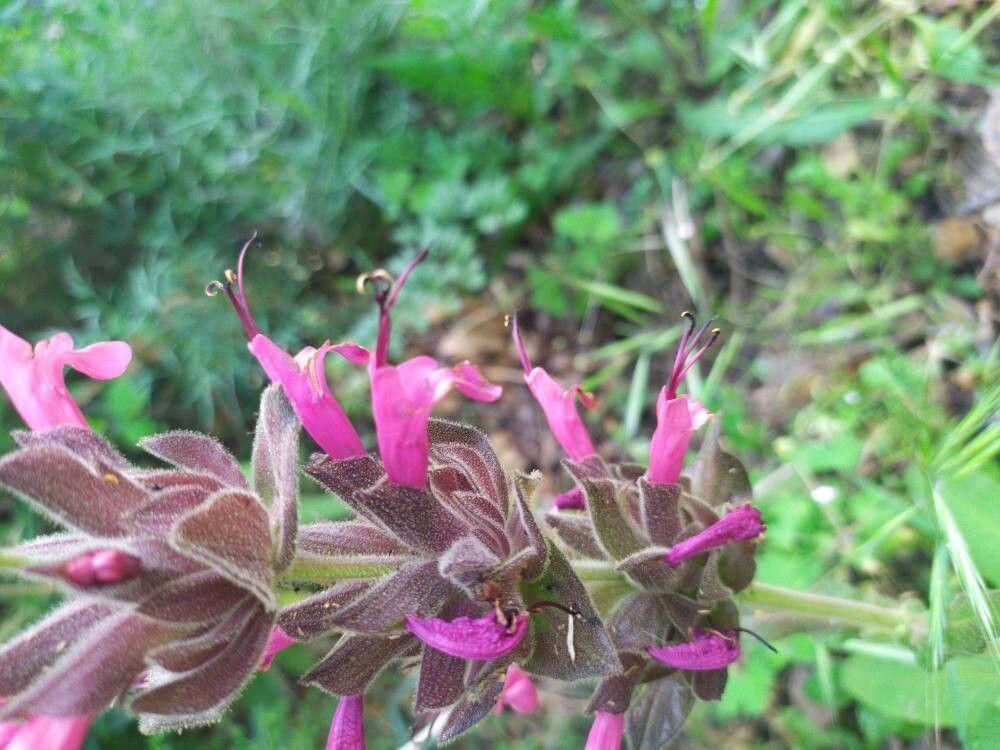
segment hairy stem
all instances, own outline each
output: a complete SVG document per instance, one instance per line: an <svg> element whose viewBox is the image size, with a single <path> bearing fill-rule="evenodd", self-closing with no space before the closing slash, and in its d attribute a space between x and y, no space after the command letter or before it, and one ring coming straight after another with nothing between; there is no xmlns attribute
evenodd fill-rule
<svg viewBox="0 0 1000 750"><path fill-rule="evenodd" d="M922 626L919 614L902 607L887 607L849 599L796 590L770 584L755 582L737 596L743 602L762 609L834 621L838 624L861 627L904 631L918 636ZM281 577L281 583L287 585L302 583L317 585L329 585L341 580L381 577L397 569L399 562L389 563L382 558L312 558L304 557L295 559L292 565ZM594 594L601 592L602 610L610 611L619 599L636 589L629 579L610 562L591 560L574 560L571 565L579 577Z"/></svg>
<svg viewBox="0 0 1000 750"><path fill-rule="evenodd" d="M323 586L350 579L370 579L379 578L398 569L401 562L387 563L382 559L348 558L319 558L297 557L288 569L281 574L279 583L285 585L303 583Z"/></svg>
<svg viewBox="0 0 1000 750"><path fill-rule="evenodd" d="M891 608L843 598L806 592L764 583L754 582L738 596L741 600L759 607L772 610L835 620L841 623L884 629L908 629L914 625L914 614L902 608Z"/></svg>

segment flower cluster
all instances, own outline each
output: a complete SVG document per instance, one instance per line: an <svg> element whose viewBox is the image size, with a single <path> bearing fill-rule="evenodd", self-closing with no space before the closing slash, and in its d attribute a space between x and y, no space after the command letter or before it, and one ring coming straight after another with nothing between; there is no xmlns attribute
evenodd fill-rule
<svg viewBox="0 0 1000 750"><path fill-rule="evenodd" d="M306 347L293 357L261 332L250 309L242 273L249 242L236 268L205 291L228 296L248 338L248 346L273 384L263 393L253 449L252 485L220 443L204 435L179 431L146 439L141 446L170 468L139 469L91 430L61 380L64 364L96 377L119 376L131 357L127 345L113 341L76 351L65 333L34 348L0 327L0 381L33 432L16 433L21 449L0 460L0 482L68 530L3 552L4 568L59 585L69 597L55 612L0 650L0 736L59 736L53 747L78 749L92 716L118 699L138 717L145 732L215 721L252 675L293 642L326 639L333 647L301 680L339 698L329 732L328 750L364 748L364 697L380 673L393 662L414 669L418 734L449 742L491 713L536 711L540 700L533 678L596 681L588 750L613 750L654 723L660 745L677 731L694 698L719 699L726 684L726 668L740 657L739 616L732 599L753 577L755 546L764 529L741 464L720 448L717 424L707 432L692 468L683 468L690 440L712 417L702 405L677 389L719 332L688 325L668 381L658 397L649 467L610 463L599 457L575 404L594 407L594 398L577 387L565 389L542 368L532 366L514 318L513 337L529 388L566 453L564 464L576 486L557 497L544 519L555 535L547 539L532 510L541 475L505 471L485 434L474 427L431 418L431 410L452 388L479 402L495 402L502 392L468 362L446 367L426 355L390 364L391 311L407 279L427 253L421 253L396 280L381 270L359 278L359 288L372 290L379 312L378 336L371 351L353 342ZM370 454L327 383L323 359L332 352L367 368L378 451ZM297 497L301 471L343 500L356 514L352 520L298 525ZM320 449L300 467L298 439L300 425ZM605 591L597 598L584 582L599 579Z"/></svg>
<svg viewBox="0 0 1000 750"><path fill-rule="evenodd" d="M591 737L595 748L618 747L627 724L622 720L636 686L647 684L645 702L662 699L682 721L690 706L687 690L677 680L685 680L696 698L718 701L725 688L728 666L740 657L738 611L731 597L748 585L754 576L756 544L765 530L759 511L750 504L751 491L746 471L735 457L720 449L717 423L708 431L690 473L683 473L684 461L693 433L713 418L700 402L676 392L688 371L713 343L719 331L695 326L694 317L685 312L689 324L681 339L673 369L657 400L657 427L652 437L648 469L636 465L608 463L598 456L573 401L580 388L563 389L543 369L531 366L515 319L512 326L515 345L525 370L526 381L567 457L563 464L577 486L557 497L545 520L577 559L611 565L626 578L635 591L620 599L611 611L606 624L624 669L601 682L587 710L596 714ZM661 738L673 734L661 727Z"/></svg>

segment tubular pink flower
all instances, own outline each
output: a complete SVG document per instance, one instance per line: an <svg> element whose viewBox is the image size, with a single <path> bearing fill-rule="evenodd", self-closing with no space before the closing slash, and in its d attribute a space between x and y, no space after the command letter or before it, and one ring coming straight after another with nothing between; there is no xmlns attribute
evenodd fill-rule
<svg viewBox="0 0 1000 750"><path fill-rule="evenodd" d="M92 719L90 715L62 717L58 716L35 716L22 724L11 722L0 723L0 750L81 750Z"/></svg>
<svg viewBox="0 0 1000 750"><path fill-rule="evenodd" d="M579 488L574 488L555 497L554 502L555 507L560 510L581 510L585 509L585 499L583 491Z"/></svg>
<svg viewBox="0 0 1000 750"><path fill-rule="evenodd" d="M722 546L731 541L758 538L766 529L758 509L747 503L729 512L718 521L699 533L674 545L664 557L670 566L675 566L688 559L708 550Z"/></svg>
<svg viewBox="0 0 1000 750"><path fill-rule="evenodd" d="M624 734L624 715L610 713L602 711L597 711L584 750L620 750Z"/></svg>
<svg viewBox="0 0 1000 750"><path fill-rule="evenodd" d="M114 549L109 549L81 554L66 564L66 576L75 584L86 587L98 584L112 584L127 581L138 575L142 568L141 561L133 555Z"/></svg>
<svg viewBox="0 0 1000 750"><path fill-rule="evenodd" d="M263 334L257 333L248 345L248 349L258 360L271 381L281 384L304 428L322 449L333 458L340 459L365 455L364 445L343 409L330 391L324 368L325 356L332 351L353 362L365 362L368 357L368 351L353 343L332 345L328 342L318 348L306 347L293 358Z"/></svg>
<svg viewBox="0 0 1000 750"><path fill-rule="evenodd" d="M513 623L509 626L497 619L496 612L477 619L462 617L450 621L434 618L420 618L414 615L406 615L406 628L418 638L429 646L457 658L484 661L505 655L518 646L527 632L529 621L528 614L515 615Z"/></svg>
<svg viewBox="0 0 1000 750"><path fill-rule="evenodd" d="M341 697L332 721L325 750L365 750L365 744L363 714L363 695Z"/></svg>
<svg viewBox="0 0 1000 750"><path fill-rule="evenodd" d="M0 325L0 385L8 394L15 408L29 428L36 431L42 431L63 425L89 427L80 409L69 393L64 380L64 369L67 365L91 378L104 380L116 377L123 373L131 360L132 353L129 345L121 341L105 341L74 350L72 337L66 332L58 333L49 339L38 342L33 349L30 344Z"/></svg>
<svg viewBox="0 0 1000 750"><path fill-rule="evenodd" d="M690 326L682 336L670 378L659 394L656 407L657 425L651 441L648 477L651 484L675 484L679 478L692 433L706 423L713 416L701 403L687 396L677 396L677 389L690 369L712 344L718 336L718 329L713 329L707 341L699 347L699 343L708 329L711 320L696 331L694 317L689 313L684 314L690 321Z"/></svg>
<svg viewBox="0 0 1000 750"><path fill-rule="evenodd" d="M577 396L585 408L592 409L596 406L596 401L592 395L584 391L577 384L566 390L542 368L532 366L520 335L516 316L511 316L511 322L513 339L525 373L525 379L530 391L542 408L552 432L568 456L575 461L580 461L596 453L594 446L576 408Z"/></svg>
<svg viewBox="0 0 1000 750"><path fill-rule="evenodd" d="M503 689L494 708L494 713L500 715L505 707L509 707L515 712L521 714L533 713L537 708L539 703L537 690L528 673L515 664L511 664L507 669Z"/></svg>
<svg viewBox="0 0 1000 750"><path fill-rule="evenodd" d="M286 648L298 642L296 639L291 637L279 626L274 626L270 633L265 648L264 655L258 668L261 672L269 669L278 653L282 651Z"/></svg>
<svg viewBox="0 0 1000 750"><path fill-rule="evenodd" d="M367 350L353 343L331 344L327 342L318 348L308 347L301 350L294 358L261 332L250 310L243 283L243 269L246 253L256 237L255 233L240 251L236 273L227 270L225 283L216 281L209 284L204 291L211 296L224 292L232 304L249 340L248 349L258 360L270 380L281 384L303 427L323 450L333 458L341 459L365 455L364 446L344 411L330 391L324 368L325 355L332 351L355 363L365 363L370 356Z"/></svg>
<svg viewBox="0 0 1000 750"><path fill-rule="evenodd" d="M419 488L426 486L429 448L427 428L433 407L454 387L466 396L478 401L493 402L501 397L502 388L487 381L471 363L464 362L452 368L439 366L436 360L428 356L418 356L397 365L389 365L387 359L391 326L390 311L409 274L427 255L426 249L414 259L395 283L386 287L385 275L365 277L382 286L376 288L376 297L380 310L379 330L375 353L370 365L372 407L381 458L389 479L397 484Z"/></svg>
<svg viewBox="0 0 1000 750"><path fill-rule="evenodd" d="M740 650L738 634L734 631L709 631L694 629L692 633L694 641L662 647L651 646L648 650L651 656L665 665L670 667L687 671L710 671L724 668L738 659L740 655Z"/></svg>

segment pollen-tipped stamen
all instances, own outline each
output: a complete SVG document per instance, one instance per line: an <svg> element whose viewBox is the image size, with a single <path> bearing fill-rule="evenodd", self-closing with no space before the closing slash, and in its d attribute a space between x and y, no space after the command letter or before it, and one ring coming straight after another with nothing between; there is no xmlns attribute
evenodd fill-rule
<svg viewBox="0 0 1000 750"><path fill-rule="evenodd" d="M227 269L224 274L226 280L225 283L215 280L206 285L205 292L207 296L216 296L220 292L224 292L232 305L249 340L253 340L260 332L250 310L243 283L243 270L246 253L258 236L256 230L241 249L238 260L236 273L231 269Z"/></svg>
<svg viewBox="0 0 1000 750"><path fill-rule="evenodd" d="M692 313L685 311L681 315L688 320L688 327L684 332L681 337L671 374L666 386L668 398L675 398L677 390L687 374L694 365L716 341L721 332L718 328L711 329L708 341L698 346L714 321L712 317L696 330L696 319Z"/></svg>
<svg viewBox="0 0 1000 750"><path fill-rule="evenodd" d="M513 341L525 374L529 374L533 369L531 361L527 354L525 346L522 338L520 332L516 312L507 317L511 328Z"/></svg>

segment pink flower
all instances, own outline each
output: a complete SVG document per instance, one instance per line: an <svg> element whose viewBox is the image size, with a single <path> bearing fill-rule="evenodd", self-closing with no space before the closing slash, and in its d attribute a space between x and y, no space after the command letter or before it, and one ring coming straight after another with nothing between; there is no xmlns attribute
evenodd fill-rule
<svg viewBox="0 0 1000 750"><path fill-rule="evenodd" d="M296 639L291 637L279 626L274 626L270 633L265 648L264 655L258 668L261 672L269 669L278 653L282 651L286 648L298 642Z"/></svg>
<svg viewBox="0 0 1000 750"><path fill-rule="evenodd" d="M554 500L554 504L557 509L564 510L582 510L586 508L584 492L578 487L572 489L557 496Z"/></svg>
<svg viewBox="0 0 1000 750"><path fill-rule="evenodd" d="M510 625L500 621L494 611L485 616L477 619L462 617L449 621L436 618L423 619L413 615L406 615L406 628L418 638L429 646L457 658L483 661L493 659L509 653L521 643L528 629L529 618L527 614L516 615Z"/></svg>
<svg viewBox="0 0 1000 750"><path fill-rule="evenodd" d="M365 743L363 719L363 695L341 697L332 721L325 750L365 750Z"/></svg>
<svg viewBox="0 0 1000 750"><path fill-rule="evenodd" d="M115 549L109 549L83 553L66 564L66 576L75 584L86 587L98 584L112 584L127 581L138 575L142 568L141 562L137 557Z"/></svg>
<svg viewBox="0 0 1000 750"><path fill-rule="evenodd" d="M731 541L758 538L766 529L759 510L747 503L729 512L718 521L699 533L674 545L664 557L670 566L675 566L688 559L708 550L722 546Z"/></svg>
<svg viewBox="0 0 1000 750"><path fill-rule="evenodd" d="M534 712L538 706L538 694L534 684L528 674L514 663L507 668L503 689L494 708L494 713L500 715L505 707L509 707L518 714L526 714Z"/></svg>
<svg viewBox="0 0 1000 750"><path fill-rule="evenodd" d="M699 402L687 396L677 396L677 389L690 369L712 344L718 336L718 329L713 329L708 340L699 348L699 344L711 322L707 323L696 331L694 317L689 313L684 313L690 321L690 327L683 334L670 378L659 394L656 410L657 424L651 442L648 478L652 484L675 484L679 478L692 433L706 423L711 417L711 413Z"/></svg>
<svg viewBox="0 0 1000 750"><path fill-rule="evenodd" d="M610 713L602 711L597 711L584 750L620 750L624 733L624 715Z"/></svg>
<svg viewBox="0 0 1000 750"><path fill-rule="evenodd" d="M367 361L368 351L352 343L332 345L328 342L318 348L306 347L293 358L263 334L257 333L247 347L258 360L271 381L281 384L304 428L322 449L333 458L341 459L365 455L364 446L343 409L331 393L325 374L324 363L326 354L332 351L353 362L360 363Z"/></svg>
<svg viewBox="0 0 1000 750"><path fill-rule="evenodd" d="M454 386L464 395L477 401L492 402L500 398L503 389L487 381L471 363L464 362L452 368L439 366L436 360L428 356L417 356L398 365L388 365L388 350L391 326L390 312L410 273L428 255L426 249L412 261L395 283L388 283L386 272L377 272L359 279L362 285L367 281L373 282L380 311L379 330L375 352L370 365L372 404L380 455L389 479L397 484L419 488L426 486L429 448L427 429L432 409Z"/></svg>
<svg viewBox="0 0 1000 750"><path fill-rule="evenodd" d="M64 369L67 365L91 378L105 380L120 376L129 364L132 354L130 346L123 341L109 341L96 343L81 349L73 349L73 338L66 332L58 333L49 339L38 342L33 349L30 344L0 325L0 384L8 394L14 406L30 429L40 431L63 425L89 427L80 409L69 393L64 380Z"/></svg>
<svg viewBox="0 0 1000 750"><path fill-rule="evenodd" d="M0 723L0 750L78 750L82 747L92 719L88 714L83 716L36 716L23 723L8 722Z"/></svg>
<svg viewBox="0 0 1000 750"><path fill-rule="evenodd" d="M511 316L512 334L517 351L525 373L525 379L529 389L542 408L552 432L568 456L575 461L580 461L596 453L595 448L579 415L575 404L577 396L585 408L592 409L597 405L595 399L578 385L565 389L542 368L532 366L519 332L516 316Z"/></svg>
<svg viewBox="0 0 1000 750"><path fill-rule="evenodd" d="M344 411L330 391L324 368L325 355L332 351L355 363L365 363L370 355L364 348L352 343L333 345L326 341L320 348L308 347L301 350L294 358L262 333L253 318L243 286L243 266L246 253L256 237L256 232L241 250L236 272L226 271L226 283L215 281L206 286L206 293L213 296L220 291L224 291L233 306L249 340L248 349L258 360L271 381L281 384L304 428L322 449L331 457L340 459L365 455L364 446Z"/></svg>
<svg viewBox="0 0 1000 750"><path fill-rule="evenodd" d="M740 655L740 649L738 635L735 631L709 631L694 629L692 633L694 641L662 647L651 646L648 650L651 656L667 666L687 671L710 671L724 668L738 659Z"/></svg>

